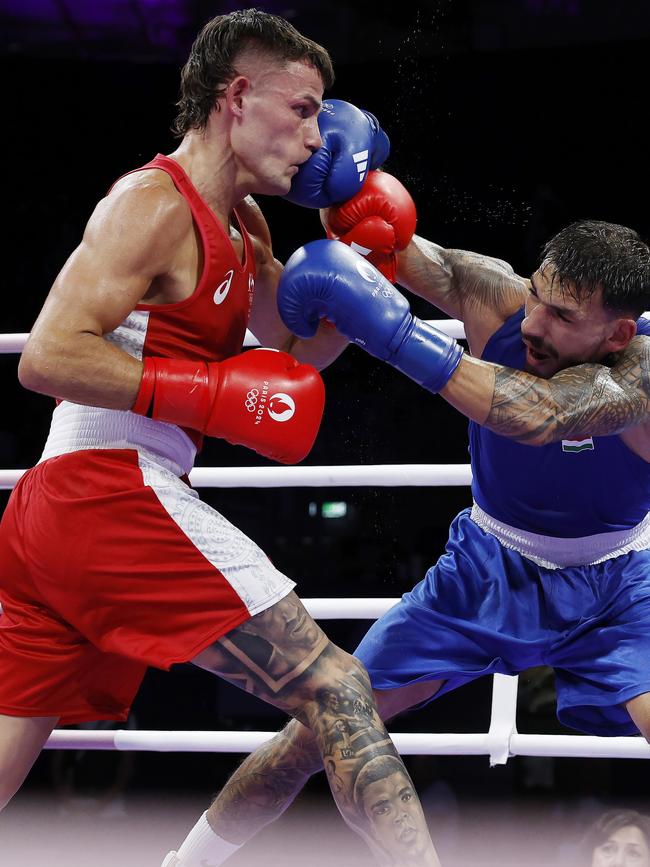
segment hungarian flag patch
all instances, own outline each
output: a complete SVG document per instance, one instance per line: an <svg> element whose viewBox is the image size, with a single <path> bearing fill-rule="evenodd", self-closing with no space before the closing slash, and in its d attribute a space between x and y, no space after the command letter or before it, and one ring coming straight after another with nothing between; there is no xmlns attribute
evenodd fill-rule
<svg viewBox="0 0 650 867"><path fill-rule="evenodd" d="M594 445L592 436L581 440L562 440L562 448L563 452L572 453L577 453L589 450L594 450Z"/></svg>

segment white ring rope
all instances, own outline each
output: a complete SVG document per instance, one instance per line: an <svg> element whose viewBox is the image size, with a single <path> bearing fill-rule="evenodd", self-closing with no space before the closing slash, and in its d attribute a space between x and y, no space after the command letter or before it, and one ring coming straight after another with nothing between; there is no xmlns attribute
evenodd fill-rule
<svg viewBox="0 0 650 867"><path fill-rule="evenodd" d="M469 464L422 464L408 465L399 465L263 467L238 467L194 468L190 473L190 480L194 487L246 488L309 487L380 486L465 486L471 484L471 470ZM25 469L0 470L0 489L11 489L26 471Z"/></svg>
<svg viewBox="0 0 650 867"><path fill-rule="evenodd" d="M493 678L493 692L491 722L488 732L467 734L391 733L399 753L407 755L488 755L491 765L504 764L512 756L589 757L596 758L650 758L650 745L641 737L598 737L592 736L519 734L516 729L517 677L496 674ZM195 468L189 476L195 487L316 487L363 486L454 486L471 484L470 465L435 465L424 464L324 467ZM173 731L64 729L54 731L44 746L48 749L117 750L248 753L273 737L275 732L251 731ZM302 600L314 618L376 619L397 602L396 598L316 598ZM21 353L29 334L0 334L0 353ZM457 340L465 337L463 324L455 320L430 320L430 324ZM25 470L0 470L0 488L12 489ZM247 332L247 346L256 343L255 338Z"/></svg>
<svg viewBox="0 0 650 867"><path fill-rule="evenodd" d="M6 353L20 353L24 347L26 341L29 335L28 333L17 333L15 334L0 334L0 354ZM457 320L449 319L444 320L429 320L429 324L441 331L456 339L464 339L465 335L463 323ZM255 337L248 330L244 346L259 345Z"/></svg>
<svg viewBox="0 0 650 867"><path fill-rule="evenodd" d="M399 752L404 755L490 755L491 765L506 764L493 758L495 747L498 753L505 752L506 757L523 756L650 759L650 745L640 737L606 737L561 735L513 734L509 741L496 745L488 733L464 734L442 734L391 732L391 736ZM272 738L277 733L262 731L159 731L118 729L110 731L62 730L53 732L46 744L45 749L104 750L129 750L163 752L212 752L249 753Z"/></svg>
<svg viewBox="0 0 650 867"><path fill-rule="evenodd" d="M21 353L24 346L29 335L29 333L18 333L14 334L0 334L0 353Z"/></svg>
<svg viewBox="0 0 650 867"><path fill-rule="evenodd" d="M531 756L650 759L650 746L642 737L616 737L610 738L591 736L519 734L516 729L514 716L518 678L496 674L493 679L492 721L488 732L463 734L455 733L440 734L392 732L391 736L399 752L405 755L488 755L492 766L506 763L510 756ZM47 749L130 750L164 752L214 752L247 753L274 737L275 731L156 731L119 729L97 731L80 729L54 731L45 745ZM304 600L308 608L315 614L313 603L320 600Z"/></svg>

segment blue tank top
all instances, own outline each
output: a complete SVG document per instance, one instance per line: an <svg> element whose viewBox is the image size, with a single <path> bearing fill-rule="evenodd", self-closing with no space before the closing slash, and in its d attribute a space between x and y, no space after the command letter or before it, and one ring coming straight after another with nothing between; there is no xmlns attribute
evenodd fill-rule
<svg viewBox="0 0 650 867"><path fill-rule="evenodd" d="M566 440L539 447L519 444L471 421L469 427L471 461L473 474L472 492L475 501L484 511L497 520L520 529L545 535L568 538L614 531L632 527L641 521L650 509L650 464L631 451L618 436L594 437L575 443ZM525 361L525 347L521 339L520 326L525 313L522 306L488 341L482 356L484 360L523 370ZM637 324L639 334L650 335L650 320L641 317Z"/></svg>

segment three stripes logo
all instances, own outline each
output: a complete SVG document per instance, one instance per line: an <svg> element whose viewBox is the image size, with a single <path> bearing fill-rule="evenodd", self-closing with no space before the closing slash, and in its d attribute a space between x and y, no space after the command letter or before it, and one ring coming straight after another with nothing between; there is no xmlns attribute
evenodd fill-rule
<svg viewBox="0 0 650 867"><path fill-rule="evenodd" d="M369 152L368 149L352 154L352 157L359 175L359 184L363 183L368 169Z"/></svg>
<svg viewBox="0 0 650 867"><path fill-rule="evenodd" d="M586 451L594 450L594 445L592 436L581 440L562 440L562 451L568 453L578 453Z"/></svg>

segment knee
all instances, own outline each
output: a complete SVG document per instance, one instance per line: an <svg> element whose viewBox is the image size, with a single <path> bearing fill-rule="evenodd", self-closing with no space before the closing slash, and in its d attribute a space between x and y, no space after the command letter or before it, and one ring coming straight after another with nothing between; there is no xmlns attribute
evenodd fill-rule
<svg viewBox="0 0 650 867"><path fill-rule="evenodd" d="M628 701L625 706L633 722L643 737L650 743L650 693L646 692Z"/></svg>
<svg viewBox="0 0 650 867"><path fill-rule="evenodd" d="M356 703L357 707L365 706L367 712L376 709L376 702L366 669L358 659L334 645L330 645L327 653L322 656L318 670L314 670L310 679L306 704L314 704L320 713L329 711L337 715L343 707L349 709L351 702Z"/></svg>
<svg viewBox="0 0 650 867"><path fill-rule="evenodd" d="M363 686L365 690L372 692L369 677L365 667L362 662L351 654L332 644L332 672L346 680L352 679Z"/></svg>
<svg viewBox="0 0 650 867"><path fill-rule="evenodd" d="M364 700L375 704L375 698L367 670L361 661L346 651L334 646L331 661L331 665L324 667L321 688L338 684L344 688L351 688Z"/></svg>

